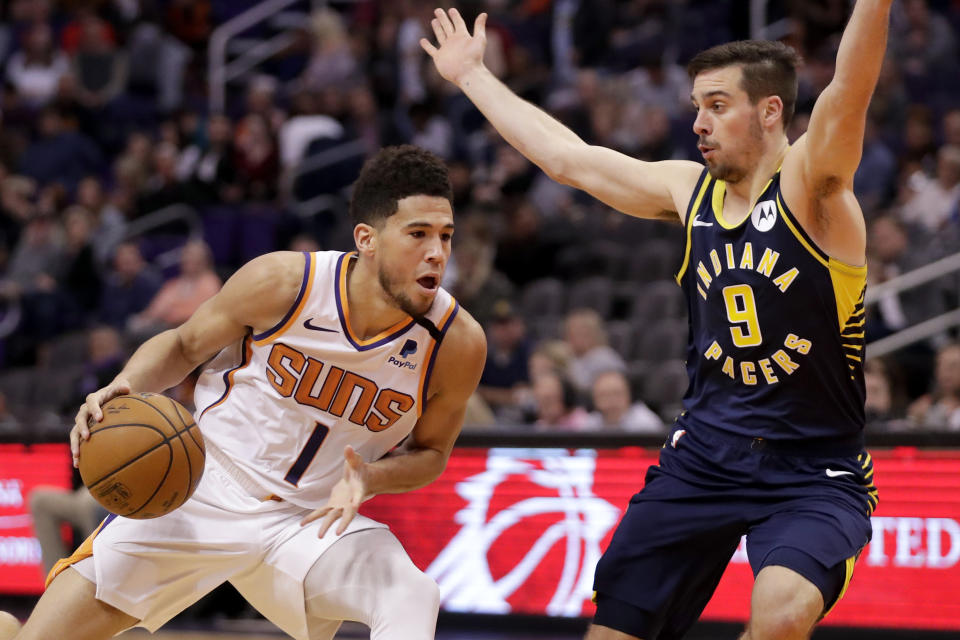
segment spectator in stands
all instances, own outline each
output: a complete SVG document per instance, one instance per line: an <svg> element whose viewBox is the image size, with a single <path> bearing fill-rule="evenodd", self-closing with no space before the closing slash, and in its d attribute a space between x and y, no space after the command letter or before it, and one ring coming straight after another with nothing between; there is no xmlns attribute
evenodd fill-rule
<svg viewBox="0 0 960 640"><path fill-rule="evenodd" d="M568 376L576 391L586 397L590 394L595 379L601 372L610 371L626 372L626 365L621 356L608 346L602 318L592 309L575 309L568 314L564 323L564 338L574 355L568 369Z"/></svg>
<svg viewBox="0 0 960 640"><path fill-rule="evenodd" d="M8 404L6 395L0 390L0 438L11 438L19 435L21 426L18 419L10 410Z"/></svg>
<svg viewBox="0 0 960 640"><path fill-rule="evenodd" d="M951 215L955 212L960 201L960 146L943 145L937 153L936 174L931 178L922 171L915 172L908 181L908 187L911 194L901 210L901 217L905 222L921 225L932 233L938 233L950 220Z"/></svg>
<svg viewBox="0 0 960 640"><path fill-rule="evenodd" d="M152 149L151 156L152 169L146 174L146 178L137 196L136 209L138 217L152 213L171 205L185 201L185 192L178 181L176 173L179 152L177 147L169 142L161 142Z"/></svg>
<svg viewBox="0 0 960 640"><path fill-rule="evenodd" d="M82 483L75 480L76 489L68 490L57 487L38 486L29 494L29 506L35 534L40 546L44 574L48 573L55 563L60 559L68 556L76 544L67 545L63 538L63 526L68 525L78 531L81 541L93 532L106 513Z"/></svg>
<svg viewBox="0 0 960 640"><path fill-rule="evenodd" d="M27 295L35 293L52 293L56 288L63 264L63 244L62 231L53 215L45 212L35 212L27 223L13 252L2 290L9 296Z"/></svg>
<svg viewBox="0 0 960 640"><path fill-rule="evenodd" d="M494 268L495 247L482 237L468 237L458 241L455 245L452 258L454 275L454 282L444 285L477 320L483 327L495 316L496 306L512 298L515 289L506 277Z"/></svg>
<svg viewBox="0 0 960 640"><path fill-rule="evenodd" d="M582 431L587 427L588 415L585 409L577 404L576 391L571 384L555 373L547 373L540 376L533 381L533 395L536 405L536 419L534 425L535 431L552 433L563 432L577 432Z"/></svg>
<svg viewBox="0 0 960 640"><path fill-rule="evenodd" d="M932 391L914 401L909 408L908 415L918 429L942 431L960 431L960 343L951 343L938 350L934 375L934 387Z"/></svg>
<svg viewBox="0 0 960 640"><path fill-rule="evenodd" d="M62 275L59 280L59 286L65 297L65 313L80 323L99 306L102 284L99 269L94 256L93 215L82 206L74 205L67 209L64 215L65 238Z"/></svg>
<svg viewBox="0 0 960 640"><path fill-rule="evenodd" d="M69 59L57 49L53 41L52 29L48 23L39 22L32 25L24 35L23 48L12 55L7 63L6 76L22 103L32 109L37 109L50 103L57 95L61 81L70 71Z"/></svg>
<svg viewBox="0 0 960 640"><path fill-rule="evenodd" d="M85 401L86 396L110 383L121 370L126 358L120 334L114 327L102 325L92 328L87 335L87 357L82 374L77 382L76 396L64 410L74 409Z"/></svg>
<svg viewBox="0 0 960 640"><path fill-rule="evenodd" d="M180 157L178 165L178 177L187 184L190 201L199 205L217 202L237 202L243 198L243 188L237 181L233 142L233 128L231 120L225 114L212 114L207 122L205 143L196 142L185 149Z"/></svg>
<svg viewBox="0 0 960 640"><path fill-rule="evenodd" d="M81 206L93 214L94 218L92 235L95 239L93 250L98 266L103 267L108 263L116 248L123 238L126 226L126 222L123 213L111 202L107 198L100 180L94 176L87 176L78 183L76 195L76 204Z"/></svg>
<svg viewBox="0 0 960 640"><path fill-rule="evenodd" d="M131 317L127 327L139 336L151 335L185 322L200 305L219 291L222 282L212 267L212 260L209 247L202 241L194 240L187 243L182 250L180 265L180 275L166 282L144 311Z"/></svg>
<svg viewBox="0 0 960 640"><path fill-rule="evenodd" d="M244 197L249 200L258 201L272 200L277 194L277 182L279 175L279 155L275 137L266 118L258 113L252 113L242 120L237 130L234 147L234 163L237 182L244 188Z"/></svg>
<svg viewBox="0 0 960 640"><path fill-rule="evenodd" d="M960 147L960 108L953 108L945 113L942 119L942 133L945 144Z"/></svg>
<svg viewBox="0 0 960 640"><path fill-rule="evenodd" d="M879 128L874 118L868 114L864 137L863 156L854 178L854 189L866 217L870 219L875 216L878 208L888 203L893 197L897 171L897 157L880 136Z"/></svg>
<svg viewBox="0 0 960 640"><path fill-rule="evenodd" d="M528 359L528 371L531 382L545 374L556 374L564 377L574 356L569 344L563 340L549 339L538 343Z"/></svg>
<svg viewBox="0 0 960 640"><path fill-rule="evenodd" d="M42 184L57 182L72 191L83 177L100 170L102 157L99 149L91 139L78 131L75 114L66 108L51 105L44 108L39 117L39 126L40 138L27 148L22 156L20 166L22 173L35 179Z"/></svg>
<svg viewBox="0 0 960 640"><path fill-rule="evenodd" d="M162 280L158 272L152 267L146 264L136 242L126 241L117 246L113 258L113 269L107 276L101 299L99 317L101 322L117 327L124 327L130 317L146 309L161 287Z"/></svg>
<svg viewBox="0 0 960 640"><path fill-rule="evenodd" d="M127 62L125 53L120 49L109 35L110 26L91 12L84 12L80 20L80 30L77 48L73 56L73 86L75 99L84 107L93 112L98 112L121 94L125 90L127 74Z"/></svg>
<svg viewBox="0 0 960 640"><path fill-rule="evenodd" d="M347 31L340 13L330 7L323 7L313 12L310 23L313 38L312 47L313 51L307 67L300 79L301 87L308 90L316 91L332 87L343 89L357 83L361 78L359 65L351 49Z"/></svg>
<svg viewBox="0 0 960 640"><path fill-rule="evenodd" d="M956 37L946 19L940 14L930 11L927 0L903 0L903 19L894 21L891 29L889 46L891 55L901 61L905 70L910 76L926 80L938 73L950 73L955 71L957 47Z"/></svg>
<svg viewBox="0 0 960 640"><path fill-rule="evenodd" d="M864 364L864 374L866 397L865 403L866 421L867 429L873 432L900 431L912 428L913 424L906 420L902 405L890 371L890 366L885 360L878 358L870 358Z"/></svg>
<svg viewBox="0 0 960 640"><path fill-rule="evenodd" d="M531 349L527 339L524 320L516 313L509 299L500 299L493 307L492 314L485 325L488 338L488 348L487 359L478 390L479 394L497 416L506 422L522 422L522 408L523 396L529 388L530 380L528 365Z"/></svg>
<svg viewBox="0 0 960 640"><path fill-rule="evenodd" d="M585 430L607 432L653 433L657 434L666 433L662 420L648 407L642 401L632 402L629 383L625 375L619 371L605 371L596 376L592 390L592 402L595 410L591 412L585 425Z"/></svg>

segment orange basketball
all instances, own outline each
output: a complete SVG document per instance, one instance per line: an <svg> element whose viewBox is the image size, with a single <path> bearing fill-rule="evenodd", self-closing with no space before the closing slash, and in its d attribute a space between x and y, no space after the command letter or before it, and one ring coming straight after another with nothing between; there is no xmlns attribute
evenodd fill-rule
<svg viewBox="0 0 960 640"><path fill-rule="evenodd" d="M103 405L103 421L91 424L89 440L80 443L79 470L85 485L98 502L112 513L129 518L144 519L159 517L181 506L194 492L202 476L205 460L205 449L202 436L190 412L171 398L155 393L135 393L116 397Z"/></svg>

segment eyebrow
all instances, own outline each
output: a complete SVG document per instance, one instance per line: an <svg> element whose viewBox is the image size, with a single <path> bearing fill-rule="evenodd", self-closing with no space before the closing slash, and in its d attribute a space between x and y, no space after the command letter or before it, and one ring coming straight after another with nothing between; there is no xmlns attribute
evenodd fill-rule
<svg viewBox="0 0 960 640"><path fill-rule="evenodd" d="M428 227L432 228L434 225L431 223L424 221L413 221L407 224L403 227L406 229L417 227ZM443 225L442 229L451 229L455 228L453 222Z"/></svg>
<svg viewBox="0 0 960 640"><path fill-rule="evenodd" d="M703 99L707 99L718 95L730 98L731 94L725 91L721 90L714 90L708 92L703 95ZM690 98L692 102L696 102L696 97L691 93Z"/></svg>

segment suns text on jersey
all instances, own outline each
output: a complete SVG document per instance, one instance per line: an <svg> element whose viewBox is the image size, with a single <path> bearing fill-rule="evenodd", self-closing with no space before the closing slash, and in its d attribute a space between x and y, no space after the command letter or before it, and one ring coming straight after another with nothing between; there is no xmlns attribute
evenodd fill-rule
<svg viewBox="0 0 960 640"><path fill-rule="evenodd" d="M416 401L410 395L390 388L380 388L374 381L355 373L308 356L286 344L278 343L273 346L267 360L266 377L271 386L283 397L292 398L301 405L314 408L339 418L344 416L350 408L348 419L357 426L364 426L372 431L382 431L388 428L414 407Z"/></svg>
<svg viewBox="0 0 960 640"><path fill-rule="evenodd" d="M755 251L751 242L745 242L742 251L738 252L732 243L724 243L722 257L716 248L709 252L709 266L702 261L698 262L696 270L698 292L705 301L712 284L726 270L750 270L765 276L782 293L786 293L801 272L795 267L775 270L781 253L768 248ZM811 341L791 333L786 336L781 346L767 357L754 360L738 360L725 351L717 340L713 340L702 355L708 360L722 362L721 370L723 374L748 386L757 385L761 380L769 384L779 383L781 374L792 375L801 365L791 355L807 355L813 347ZM756 312L756 304L752 289L747 285L734 285L723 288L723 304L726 305L731 337L735 347L756 347L762 343Z"/></svg>

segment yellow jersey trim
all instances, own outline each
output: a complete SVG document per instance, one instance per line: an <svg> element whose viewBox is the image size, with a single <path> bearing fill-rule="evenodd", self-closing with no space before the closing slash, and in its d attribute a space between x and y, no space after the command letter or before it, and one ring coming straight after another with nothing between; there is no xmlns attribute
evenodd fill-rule
<svg viewBox="0 0 960 640"><path fill-rule="evenodd" d="M722 228L729 230L736 229L745 224L747 220L751 217L753 210L756 206L759 199L769 188L776 174L770 178L761 191L760 194L752 204L746 217L737 224L728 223L723 216L723 206L725 197L726 185L726 181L719 181L712 195L711 205L716 219Z"/></svg>
<svg viewBox="0 0 960 640"><path fill-rule="evenodd" d="M845 574L843 586L840 593L835 600L824 613L821 619L827 616L835 607L844 596L849 586L853 575L855 563L859 553L845 560L844 568Z"/></svg>
<svg viewBox="0 0 960 640"><path fill-rule="evenodd" d="M687 214L685 222L687 230L683 262L675 278L677 283L680 284L683 276L689 264L692 236L693 220L696 216L705 193L712 179L708 172L705 171L700 188Z"/></svg>

